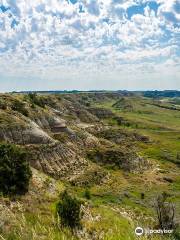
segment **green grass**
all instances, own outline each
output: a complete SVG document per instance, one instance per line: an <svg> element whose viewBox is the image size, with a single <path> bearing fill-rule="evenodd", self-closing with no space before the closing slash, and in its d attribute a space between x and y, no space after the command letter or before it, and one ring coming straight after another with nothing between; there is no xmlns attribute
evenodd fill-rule
<svg viewBox="0 0 180 240"><path fill-rule="evenodd" d="M40 239L47 240L73 240L78 239L67 229L63 230L65 231L60 230L56 224L56 220L52 217L48 222L44 223L44 220L42 216L32 215L33 214L26 216L22 214L20 217L20 219L16 219L16 223L14 227L7 232L5 233L0 234L0 239L4 240L36 240Z"/></svg>
<svg viewBox="0 0 180 240"><path fill-rule="evenodd" d="M165 191L170 192L174 197L174 202L176 202L177 208L177 213L180 217L180 194L178 194L180 185L179 172L179 168L177 164L179 161L177 158L177 153L180 152L180 112L178 111L166 109L151 105L152 100L139 98L133 98L133 111L124 111L121 109L116 109L111 106L115 103L115 101L105 102L96 105L96 107L103 107L109 109L118 116L120 116L127 120L131 123L129 127L125 126L118 126L129 131L136 131L141 134L146 135L151 139L151 142L147 144L146 143L138 142L135 143L136 147L141 155L145 158L147 158L156 165L158 164L160 168L164 171L164 174L154 174L147 176L147 183L143 181L139 182L136 175L129 177L129 183L126 182L126 188L129 184L129 186L133 187L137 190L132 195L137 196L142 190L145 194L147 199L149 198L149 202L160 192ZM162 181L162 178L165 176L173 178L173 183L170 184ZM134 207L134 202L128 199L124 202L126 206ZM109 119L105 121L113 126L117 126L113 119ZM144 187L144 184L147 184L147 187ZM121 189L121 185L120 183L119 189ZM144 179L145 175L141 177ZM142 207L136 206L140 209ZM116 186L112 184L112 186Z"/></svg>

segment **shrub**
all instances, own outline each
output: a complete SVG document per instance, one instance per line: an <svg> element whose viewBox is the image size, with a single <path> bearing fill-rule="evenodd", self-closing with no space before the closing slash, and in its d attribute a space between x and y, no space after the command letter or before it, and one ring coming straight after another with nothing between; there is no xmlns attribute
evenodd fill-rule
<svg viewBox="0 0 180 240"><path fill-rule="evenodd" d="M90 198L91 200L91 193L89 189L87 187L84 193L84 197L89 200Z"/></svg>
<svg viewBox="0 0 180 240"><path fill-rule="evenodd" d="M13 103L11 108L13 109L11 110L17 111L24 115L24 116L28 116L28 112L26 108L25 107L24 103L21 102L17 100L16 99Z"/></svg>
<svg viewBox="0 0 180 240"><path fill-rule="evenodd" d="M175 209L174 205L170 202L167 201L168 195L167 193L163 192L162 194L158 196L155 202L155 207L157 215L158 220L158 224L161 229L173 229L175 226L174 220L175 214Z"/></svg>
<svg viewBox="0 0 180 240"><path fill-rule="evenodd" d="M141 194L141 198L142 200L145 199L145 193L142 192Z"/></svg>
<svg viewBox="0 0 180 240"><path fill-rule="evenodd" d="M31 171L29 165L27 161L27 153L15 145L2 143L1 145L0 143L0 192L1 192L5 195L23 194L27 192L28 190L29 182L31 175Z"/></svg>
<svg viewBox="0 0 180 240"><path fill-rule="evenodd" d="M28 95L28 99L29 99L32 105L32 106L37 105L40 107L44 108L46 103L45 102L43 98L39 96L35 93L29 93Z"/></svg>
<svg viewBox="0 0 180 240"><path fill-rule="evenodd" d="M57 215L60 217L61 221L61 225L64 227L70 227L72 230L81 226L81 214L80 210L81 206L81 201L80 201L76 198L71 196L66 192L68 191L64 191L61 195L61 200L57 203L56 208Z"/></svg>
<svg viewBox="0 0 180 240"><path fill-rule="evenodd" d="M90 107L91 105L91 103L87 101L88 102L86 102L83 104L87 107Z"/></svg>
<svg viewBox="0 0 180 240"><path fill-rule="evenodd" d="M82 96L82 100L85 101L89 100L88 99L88 96Z"/></svg>
<svg viewBox="0 0 180 240"><path fill-rule="evenodd" d="M7 104L3 101L0 100L0 109L5 110L7 109Z"/></svg>

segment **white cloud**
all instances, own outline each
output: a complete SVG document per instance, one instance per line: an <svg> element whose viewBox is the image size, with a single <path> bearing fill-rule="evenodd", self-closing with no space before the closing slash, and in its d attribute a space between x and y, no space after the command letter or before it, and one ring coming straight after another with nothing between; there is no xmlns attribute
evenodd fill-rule
<svg viewBox="0 0 180 240"><path fill-rule="evenodd" d="M153 70L157 69L158 65L160 69L170 65L173 70L179 74L178 67L180 63L176 61L178 57L179 44L177 36L179 33L179 28L174 27L171 22L167 20L164 13L169 12L178 19L178 14L174 7L174 1L164 1L160 0L161 5L156 16L155 11L147 5L144 9L144 15L140 14L135 14L128 20L126 9L133 5L137 5L137 1L111 0L104 1L102 0L85 0L72 4L65 0L31 0L30 2L26 0L2 0L0 3L11 9L0 13L0 72L2 76L13 77L40 78L49 79L66 79L70 81L75 77L82 82L85 76L90 79L97 79L101 82L100 78L109 79L118 79L120 72L124 77L130 70L135 77L137 70L139 75L145 76L144 72L151 75ZM12 22L14 18L19 23L12 28ZM83 5L83 11L80 13L80 5ZM126 65L126 71L123 69Z"/></svg>

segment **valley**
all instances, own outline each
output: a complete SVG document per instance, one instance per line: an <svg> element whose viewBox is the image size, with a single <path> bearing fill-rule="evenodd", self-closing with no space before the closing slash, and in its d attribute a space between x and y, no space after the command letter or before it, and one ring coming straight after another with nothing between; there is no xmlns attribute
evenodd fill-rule
<svg viewBox="0 0 180 240"><path fill-rule="evenodd" d="M1 193L0 198L0 240L24 240L39 239L48 240L69 239L96 240L101 239L105 240L164 239L179 239L180 201L180 106L178 97L161 97L156 98L137 93L119 92L96 92L56 93L18 93L0 94L0 144L12 144L27 152L32 175L27 193L23 195L17 194L9 196ZM59 200L59 196L64 190L81 201L82 227L74 232L67 228L60 228L56 215L56 204ZM136 236L134 231L137 226L147 229L158 229L158 220L155 208L156 198L164 192L167 194L167 200L175 206L175 220L176 227L173 234L159 234Z"/></svg>

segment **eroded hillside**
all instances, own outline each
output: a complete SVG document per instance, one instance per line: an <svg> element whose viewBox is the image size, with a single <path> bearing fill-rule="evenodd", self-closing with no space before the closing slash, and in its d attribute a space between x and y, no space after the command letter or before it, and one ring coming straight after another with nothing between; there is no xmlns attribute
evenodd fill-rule
<svg viewBox="0 0 180 240"><path fill-rule="evenodd" d="M180 114L179 110L172 108L162 108L162 104L158 105L152 100L141 97L125 96L121 93L89 93L67 94L0 94L0 141L17 145L28 152L28 160L33 172L29 192L24 196L18 197L12 200L4 197L0 197L0 205L1 209L0 218L1 223L0 232L3 239L68 239L72 238L89 239L136 239L134 232L135 227L139 224L145 227L156 225L156 218L153 207L153 202L159 192L167 191L170 199L176 203L176 222L178 222L180 209L179 202L179 164ZM57 229L54 217L54 206L60 192L65 188L84 201L83 208L84 213L83 222L83 229L74 236L70 232ZM88 188L92 197L88 200L84 194ZM21 232L20 227L23 223L25 231ZM172 104L168 102L166 106Z"/></svg>

